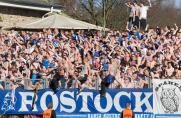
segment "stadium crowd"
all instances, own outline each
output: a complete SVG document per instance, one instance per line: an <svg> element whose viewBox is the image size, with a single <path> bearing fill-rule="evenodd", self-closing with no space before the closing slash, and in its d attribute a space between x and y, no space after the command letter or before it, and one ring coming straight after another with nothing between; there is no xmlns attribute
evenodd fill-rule
<svg viewBox="0 0 181 118"><path fill-rule="evenodd" d="M147 88L152 86L151 79L181 79L181 30L177 27L168 27L154 29L150 28L146 31L143 32L138 29L134 28L129 31L128 30L122 31L110 31L105 37L98 31L66 31L55 29L45 29L41 32L20 31L22 32L13 31L4 33L1 31L0 36L0 89L4 89L5 85L5 81L9 80L11 87L20 88L24 88L26 82L28 89L33 89L38 82L41 88L44 85L42 80L46 80L54 85L58 85L62 88L86 88L93 89L102 83L109 88Z"/></svg>

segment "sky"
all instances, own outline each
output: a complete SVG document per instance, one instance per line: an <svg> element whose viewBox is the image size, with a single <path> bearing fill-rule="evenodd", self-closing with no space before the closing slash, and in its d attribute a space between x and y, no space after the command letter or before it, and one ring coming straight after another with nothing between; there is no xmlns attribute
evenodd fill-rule
<svg viewBox="0 0 181 118"><path fill-rule="evenodd" d="M162 5L166 6L170 6L170 5L175 8L180 9L181 9L181 0L163 0Z"/></svg>
<svg viewBox="0 0 181 118"><path fill-rule="evenodd" d="M177 8L181 8L181 0L175 0L175 7Z"/></svg>

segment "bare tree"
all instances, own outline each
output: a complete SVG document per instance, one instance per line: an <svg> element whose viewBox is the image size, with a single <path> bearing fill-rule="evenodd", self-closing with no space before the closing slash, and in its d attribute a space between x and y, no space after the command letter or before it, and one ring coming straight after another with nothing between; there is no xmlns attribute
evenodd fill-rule
<svg viewBox="0 0 181 118"><path fill-rule="evenodd" d="M80 2L80 3L85 10L89 13L95 24L99 24L99 20L97 18L95 7L95 0L79 0Z"/></svg>
<svg viewBox="0 0 181 118"><path fill-rule="evenodd" d="M109 16L113 7L120 4L120 0L79 0L84 9L88 12L94 21L94 22L96 25L98 24L102 24L100 25L106 26L108 19Z"/></svg>
<svg viewBox="0 0 181 118"><path fill-rule="evenodd" d="M128 9L125 5L125 2L131 1L135 1L133 0L53 0L59 2L60 5L64 6L64 12L71 16L80 20L86 21L94 24L104 26L109 28L118 29L125 29L126 23L128 19L129 15ZM169 2L168 5L169 6L165 6L164 7L163 2L168 1L170 0L151 0L153 6L150 9L148 15L148 21L149 25L154 27L159 26L171 25L175 23L176 23L181 26L180 17L181 19L181 11L180 13L181 7L180 9L172 7ZM145 0L135 0L139 3L138 4L142 1L146 6L148 2Z"/></svg>

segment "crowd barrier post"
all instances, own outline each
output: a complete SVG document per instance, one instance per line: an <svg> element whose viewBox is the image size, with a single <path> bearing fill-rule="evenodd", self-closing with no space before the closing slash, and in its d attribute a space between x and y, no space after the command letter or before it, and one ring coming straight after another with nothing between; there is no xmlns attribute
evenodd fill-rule
<svg viewBox="0 0 181 118"><path fill-rule="evenodd" d="M7 79L5 81L5 89L10 89L10 81L11 80Z"/></svg>
<svg viewBox="0 0 181 118"><path fill-rule="evenodd" d="M96 77L95 85L95 89L98 90L99 90L99 79L100 78Z"/></svg>

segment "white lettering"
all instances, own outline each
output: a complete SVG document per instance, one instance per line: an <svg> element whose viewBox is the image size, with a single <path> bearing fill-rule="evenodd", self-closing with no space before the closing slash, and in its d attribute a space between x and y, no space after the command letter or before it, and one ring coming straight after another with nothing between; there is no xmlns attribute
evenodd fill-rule
<svg viewBox="0 0 181 118"><path fill-rule="evenodd" d="M88 118L102 118L101 114L88 114Z"/></svg>
<svg viewBox="0 0 181 118"><path fill-rule="evenodd" d="M76 107L76 105L81 105L80 111L78 112L91 112L91 110L89 106L90 103L91 105L91 106L95 108L95 110L101 113L105 113L110 111L114 104L115 109L119 112L121 112L122 111L124 106L122 106L123 104L121 100L123 97L123 99L127 99L134 102L135 100L135 107L134 112L148 112L152 112L153 109L151 104L150 101L152 99L150 99L153 93L151 92L130 92L124 91L118 92L115 96L111 96L111 93L106 93L105 98L102 98L108 103L102 103L102 101L100 95L101 94L97 94L94 99L93 92L82 92L78 95L76 97L74 91L64 91L60 92L60 96L58 96L51 91L46 91L46 92L41 95L43 96L37 96L35 100L34 110L32 111L36 111L41 110L39 109L37 110L37 101L38 101L42 110L48 109L47 108L47 101L51 101L46 99L52 98L53 105L53 109L55 109L56 110L60 103L60 110L59 112L63 111L64 112L71 113L75 111ZM30 110L32 106L32 101L34 94L33 92L19 92L20 96L21 96L21 100L19 112L25 112L30 111ZM80 99L81 96L81 102L83 103L77 104L77 100ZM145 105L146 109L143 111L142 106ZM131 96L133 93L134 98L132 99L131 100ZM112 117L111 115L107 115L104 117ZM140 98L142 97L143 94L144 96L144 98ZM91 103L87 101L89 101L90 99ZM136 117L139 118L139 116ZM92 103L93 101L93 105Z"/></svg>
<svg viewBox="0 0 181 118"><path fill-rule="evenodd" d="M47 108L46 104L46 100L47 96L51 96L52 97L53 109L56 110L58 106L58 99L56 95L57 94L55 94L52 92L50 91L46 91L48 92L45 92L42 96L40 100L40 105L43 110L46 110Z"/></svg>
<svg viewBox="0 0 181 118"><path fill-rule="evenodd" d="M60 100L63 105L60 105L61 112L62 111L70 113L73 112L76 108L76 102L74 100L74 92L67 91L63 91L60 96ZM72 107L70 108L66 108L62 106L64 105ZM65 95L68 95L72 97L72 98L65 97Z"/></svg>
<svg viewBox="0 0 181 118"><path fill-rule="evenodd" d="M124 92L120 92L117 94L116 95L114 99L114 105L117 111L119 112L123 110L124 109L120 106L119 102L120 104L119 100L120 102L120 97L123 96L127 96L128 99L130 99L131 95L130 97L130 93Z"/></svg>
<svg viewBox="0 0 181 118"><path fill-rule="evenodd" d="M108 112L112 107L113 102L111 97L109 93L106 93L105 97L107 102L106 108L103 108L101 107L100 98L101 97L100 94L95 97L94 102L95 108L100 112Z"/></svg>
<svg viewBox="0 0 181 118"><path fill-rule="evenodd" d="M27 105L31 105L32 108L32 102L34 94L33 92L19 92L19 94L20 94L22 99L21 104L21 109L20 107L19 112L24 112L29 111L27 107ZM35 103L34 108L33 112L34 111L37 111L37 108ZM32 98L31 100L27 100L27 98L28 96ZM36 96L35 102L36 104L37 98Z"/></svg>
<svg viewBox="0 0 181 118"><path fill-rule="evenodd" d="M120 118L120 114L105 114L104 113L103 118Z"/></svg>
<svg viewBox="0 0 181 118"><path fill-rule="evenodd" d="M78 95L77 100L81 95L82 97L82 109L81 107L80 112L90 112L89 108L88 110L88 103L87 103L89 95L92 100L93 98L93 93L91 92L82 92Z"/></svg>
<svg viewBox="0 0 181 118"><path fill-rule="evenodd" d="M142 108L141 107L144 103L146 107L145 113L146 112L152 112L152 106L150 104L148 99L151 97L152 93L148 93L148 92L145 93L143 92L145 95L144 99L141 100L141 98L142 92L133 92L133 94L134 94L136 99L134 100L136 100L135 104L136 108L135 107L134 111L139 112L143 112Z"/></svg>
<svg viewBox="0 0 181 118"><path fill-rule="evenodd" d="M135 116L134 114L135 118L150 118L154 117L150 114L135 114Z"/></svg>

